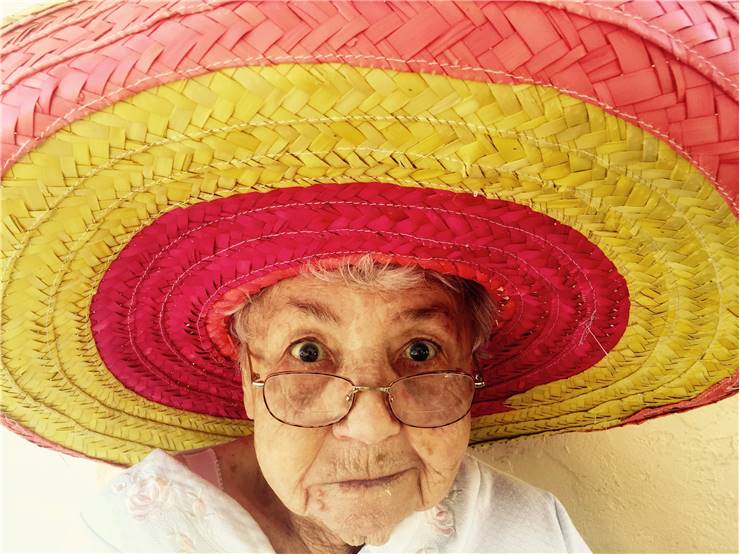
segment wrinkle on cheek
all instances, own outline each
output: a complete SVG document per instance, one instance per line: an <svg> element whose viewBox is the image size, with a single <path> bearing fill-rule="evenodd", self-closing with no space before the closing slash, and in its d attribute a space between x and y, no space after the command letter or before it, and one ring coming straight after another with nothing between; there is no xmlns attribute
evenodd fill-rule
<svg viewBox="0 0 740 555"><path fill-rule="evenodd" d="M255 446L259 463L268 484L284 506L292 512L305 515L309 499L306 484L306 479L324 443L325 437L320 437L323 431L292 427L281 423L272 418L267 411L262 400L258 399L258 409L255 422Z"/></svg>
<svg viewBox="0 0 740 555"><path fill-rule="evenodd" d="M326 491L322 486L317 486L312 488L313 492L309 492L306 488L306 513L309 513L309 504L308 499L310 494L311 502L313 506L310 512L318 514L324 513L327 510Z"/></svg>
<svg viewBox="0 0 740 555"><path fill-rule="evenodd" d="M409 433L409 441L412 447L416 452L423 464L419 479L419 490L425 509L435 504L446 495L449 488L456 475L466 450L469 436L469 418L448 427L432 429L415 429Z"/></svg>

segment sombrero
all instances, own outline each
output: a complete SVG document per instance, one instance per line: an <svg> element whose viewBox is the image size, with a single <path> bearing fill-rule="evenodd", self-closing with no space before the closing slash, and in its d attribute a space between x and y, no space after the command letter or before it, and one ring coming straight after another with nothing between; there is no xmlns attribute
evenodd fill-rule
<svg viewBox="0 0 740 555"><path fill-rule="evenodd" d="M714 402L737 392L737 11L732 2L376 2L75 1L52 6L4 26L2 46L2 423L40 445L118 464L134 464L155 448L177 451L222 443L251 432L240 398L241 383L228 330L228 313L251 293L297 273L306 260L331 261L370 253L378 259L459 275L482 283L498 306L497 325L485 349L485 386L473 404L471 442L619 426Z"/></svg>

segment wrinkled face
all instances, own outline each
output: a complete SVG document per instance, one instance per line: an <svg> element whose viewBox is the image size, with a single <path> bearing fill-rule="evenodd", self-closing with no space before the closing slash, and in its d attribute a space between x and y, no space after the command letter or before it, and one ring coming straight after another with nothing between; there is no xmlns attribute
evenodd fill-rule
<svg viewBox="0 0 740 555"><path fill-rule="evenodd" d="M245 404L249 417L254 420L254 440L258 461L268 483L286 507L297 515L307 517L349 545L384 544L393 528L410 513L431 507L445 497L460 465L469 441L470 416L440 428L416 428L403 425L391 415L381 391L357 392L352 410L342 421L322 428L304 428L287 425L275 419L265 407L262 390L251 387L247 368L244 381ZM279 371L311 371L336 374L352 380L357 385L384 386L401 376L454 368L472 373L471 334L456 301L440 285L432 284L410 290L380 293L321 281L311 275L301 275L274 285L249 311L249 344L255 380Z"/></svg>

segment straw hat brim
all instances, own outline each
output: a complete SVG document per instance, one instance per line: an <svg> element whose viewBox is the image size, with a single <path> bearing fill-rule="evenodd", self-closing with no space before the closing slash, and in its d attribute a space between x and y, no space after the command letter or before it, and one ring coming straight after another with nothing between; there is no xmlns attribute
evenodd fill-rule
<svg viewBox="0 0 740 555"><path fill-rule="evenodd" d="M481 280L502 308L504 343L487 378L492 385L473 409L473 442L535 434L606 428L715 401L737 390L737 253L736 187L729 169L738 160L734 76L694 65L697 48L669 52L637 29L603 21L603 12L573 14L574 7L524 4L505 9L495 3L459 15L419 3L389 12L349 13L353 3L322 4L334 13L323 26L299 9L293 16L313 23L316 32L291 36L288 14L274 3L183 7L164 13L147 6L102 8L79 3L10 27L4 57L13 67L3 83L5 175L3 181L3 411L5 422L28 436L90 457L130 464L155 447L179 450L217 443L250 431L241 411L221 315L234 299L198 296L206 273L219 266L210 294L227 281L250 286L249 270L209 256L247 238L261 238L263 250L250 251L249 265L259 267L324 251L267 241L278 225L296 232L319 220L332 232L327 209L355 239L355 250L397 255L414 246L419 258L448 258L428 266ZM35 59L20 55L47 41L29 36L65 37L63 21L98 26L124 13L131 16L119 37L58 47L64 55ZM240 235L214 222L242 203L265 203L273 219L250 219ZM477 274L449 253L500 252L507 241L511 248ZM384 202L399 207L401 218L360 219ZM330 206L343 194L365 197L362 212ZM313 212L305 206L276 213L291 198L317 202ZM386 238L377 244L358 239L364 225ZM296 270L286 263L284 275L263 271L261 287ZM173 361L181 359L200 370L188 376ZM475 56L476 64L449 61L451 54ZM188 324L196 326L200 343L187 343ZM179 27L199 30L193 41L174 31ZM715 9L711 20L729 22L733 16ZM136 366L129 355L138 352L151 363ZM514 280L517 259L531 265ZM544 316L541 329L526 320ZM171 315L186 315L179 329ZM199 240L183 239L197 227ZM32 106L22 99L36 90ZM224 366L207 366L215 356Z"/></svg>

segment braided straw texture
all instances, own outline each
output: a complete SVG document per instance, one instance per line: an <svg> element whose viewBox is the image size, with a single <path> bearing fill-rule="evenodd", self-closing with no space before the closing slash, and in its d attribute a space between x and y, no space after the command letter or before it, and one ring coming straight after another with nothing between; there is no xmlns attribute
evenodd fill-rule
<svg viewBox="0 0 740 555"><path fill-rule="evenodd" d="M506 400L515 410L476 419L474 440L559 430L613 426L643 408L679 402L731 377L734 365L736 282L734 216L713 187L667 145L592 106L545 88L484 84L344 66L320 65L228 70L144 92L62 130L9 172L4 187L6 211L16 230L6 241L6 364L17 381L8 393L26 409L25 420L34 418L40 400L64 413L76 398L73 415L91 432L73 437L77 448L91 449L98 434L115 434L119 441L177 447L214 439L194 432L242 433L241 423L170 409L147 401L121 385L101 361L90 334L90 294L131 236L168 209L244 192L311 183L380 180L407 186L432 186L474 192L527 205L580 231L609 257L627 281L631 302L630 323L619 344L597 366L567 380L549 383ZM205 117L198 128L192 121L204 96L210 105L226 105L227 122ZM321 98L326 116L317 116L309 98ZM154 106L172 115L152 120ZM59 382L59 391L47 391L46 380ZM75 177L64 179L62 168L69 168ZM180 119L181 110L190 110L191 118ZM271 98L280 98L280 106L270 107ZM537 109L541 115L532 119L527 111ZM103 452L109 445L108 437L101 438ZM109 144L120 136L120 147Z"/></svg>
<svg viewBox="0 0 740 555"><path fill-rule="evenodd" d="M508 395L504 411L478 415L473 422L472 441L565 431L601 429L715 401L737 390L737 144L736 69L725 56L736 40L734 12L722 3L633 3L533 4L320 3L314 4L181 2L154 11L150 4L78 2L6 28L3 47L3 267L2 411L17 430L87 456L131 465L155 447L180 450L222 442L250 431L248 421L186 410L154 401L125 386L100 358L91 327L91 296L131 238L169 211L242 193L324 183L379 182L463 192L529 207L577 231L609 259L626 283L630 306L628 322L616 345L588 370ZM681 43L662 44L654 28L683 37ZM607 323L603 329L588 328L595 338L610 333Z"/></svg>
<svg viewBox="0 0 740 555"><path fill-rule="evenodd" d="M231 66L342 61L361 66L443 74L467 79L551 85L568 94L596 104L662 138L699 167L734 207L737 202L737 15L729 2L555 2L542 4L509 2L453 3L302 2L289 5L280 2L246 3L196 0L162 4L142 0L122 2L79 1L57 7L3 29L0 103L3 107L2 172L38 142L71 121L142 89Z"/></svg>

